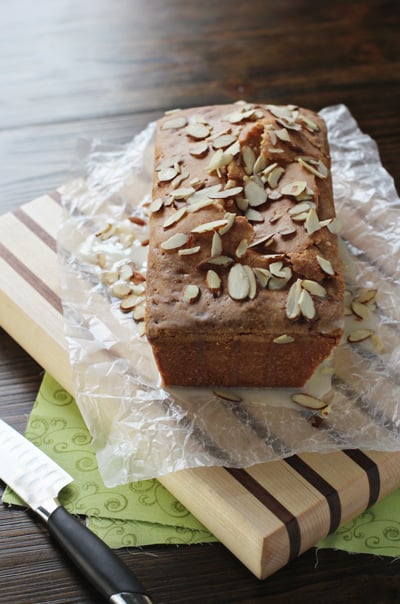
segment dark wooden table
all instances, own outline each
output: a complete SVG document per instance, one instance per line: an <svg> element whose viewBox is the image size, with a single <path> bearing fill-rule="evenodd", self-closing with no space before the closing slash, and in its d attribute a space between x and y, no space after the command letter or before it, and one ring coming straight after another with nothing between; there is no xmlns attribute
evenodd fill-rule
<svg viewBox="0 0 400 604"><path fill-rule="evenodd" d="M166 109L245 99L251 101L300 104L315 109L338 103L346 103L362 128L377 141L384 166L393 176L399 190L400 178L400 5L397 0L377 1L249 0L245 3L225 0L56 0L2 2L0 18L0 208L1 214L61 185L68 175L77 139L81 136L125 143L151 119L159 117ZM257 603L400 603L400 565L391 559L326 550L307 553L264 582L257 581L221 544L183 547L157 546L118 553L150 589L157 604ZM0 604L98 603L97 597L59 552L43 529L28 513L0 508ZM0 416L22 431L44 372L5 332L0 330Z"/></svg>

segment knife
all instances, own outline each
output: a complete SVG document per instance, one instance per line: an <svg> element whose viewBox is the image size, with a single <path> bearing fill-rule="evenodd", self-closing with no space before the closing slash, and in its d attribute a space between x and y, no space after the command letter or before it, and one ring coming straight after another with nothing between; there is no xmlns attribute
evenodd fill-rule
<svg viewBox="0 0 400 604"><path fill-rule="evenodd" d="M49 532L57 541L66 553L107 602L114 604L152 604L152 600L138 580L109 547L61 506L57 498L59 492L63 487L72 482L73 478L44 453L0 418L0 478L12 488L41 519L45 524Z"/></svg>

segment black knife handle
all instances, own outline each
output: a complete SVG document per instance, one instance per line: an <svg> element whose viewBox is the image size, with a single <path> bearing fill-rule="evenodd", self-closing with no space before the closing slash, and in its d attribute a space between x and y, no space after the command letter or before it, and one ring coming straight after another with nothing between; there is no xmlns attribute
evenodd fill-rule
<svg viewBox="0 0 400 604"><path fill-rule="evenodd" d="M112 597L119 594L123 597L127 597L126 601L130 601L136 604L151 604L152 602L139 581L128 568L109 547L61 506L60 506L47 518L47 526L50 533L57 541L69 557L104 598L110 602ZM120 602L125 601L121 597Z"/></svg>

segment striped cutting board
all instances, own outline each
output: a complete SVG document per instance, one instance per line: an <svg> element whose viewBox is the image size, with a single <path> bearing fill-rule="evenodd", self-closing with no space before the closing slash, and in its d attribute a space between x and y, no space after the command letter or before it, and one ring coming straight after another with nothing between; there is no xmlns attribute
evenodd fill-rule
<svg viewBox="0 0 400 604"><path fill-rule="evenodd" d="M296 455L281 461L260 464L247 469L203 468L182 471L165 476L159 480L259 578L265 578L311 547L322 538L395 489L400 486L400 453L364 452L356 449L326 454L308 454ZM72 377L64 335L56 252L56 235L61 216L60 194L56 193L39 198L0 218L0 325L68 390L72 392Z"/></svg>

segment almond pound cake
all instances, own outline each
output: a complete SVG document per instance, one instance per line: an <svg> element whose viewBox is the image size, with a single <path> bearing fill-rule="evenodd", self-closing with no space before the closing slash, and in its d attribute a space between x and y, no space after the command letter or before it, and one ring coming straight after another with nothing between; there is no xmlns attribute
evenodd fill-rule
<svg viewBox="0 0 400 604"><path fill-rule="evenodd" d="M343 320L343 281L339 259L327 137L325 123L315 112L295 106L258 105L239 102L231 105L211 106L171 112L158 121L155 148L155 170L150 223L150 240L147 276L146 332L165 385L200 386L301 387L341 339Z"/></svg>

